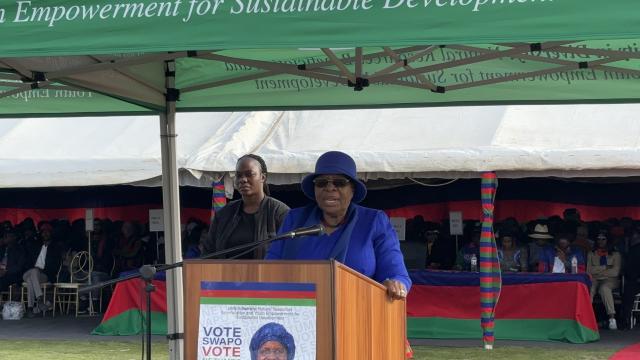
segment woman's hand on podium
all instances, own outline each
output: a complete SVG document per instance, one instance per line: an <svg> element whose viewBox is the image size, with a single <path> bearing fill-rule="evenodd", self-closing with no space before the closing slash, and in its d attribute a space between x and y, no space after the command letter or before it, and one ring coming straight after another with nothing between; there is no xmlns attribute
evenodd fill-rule
<svg viewBox="0 0 640 360"><path fill-rule="evenodd" d="M395 300L405 299L407 295L407 292L404 285L400 282L396 280L390 279L386 279L383 283L387 290L388 295Z"/></svg>

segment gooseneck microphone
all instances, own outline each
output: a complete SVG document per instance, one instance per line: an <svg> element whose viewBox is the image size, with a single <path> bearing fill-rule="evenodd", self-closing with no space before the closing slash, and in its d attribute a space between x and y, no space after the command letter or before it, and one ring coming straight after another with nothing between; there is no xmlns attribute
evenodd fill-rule
<svg viewBox="0 0 640 360"><path fill-rule="evenodd" d="M323 235L325 231L323 224L316 224L316 225L305 227L295 229L277 236L277 238L292 238L304 236L308 236Z"/></svg>
<svg viewBox="0 0 640 360"><path fill-rule="evenodd" d="M232 259L240 256L262 246L277 240L285 240L305 236L316 235L320 235L324 234L324 227L321 223L313 226L298 228L293 230L276 236L271 238L264 239L240 245L234 247L204 255L197 259L207 259L216 257L240 251L242 252L233 256ZM121 278L109 280L104 282L80 288L78 292L83 293L95 290L108 285L114 284L118 282L143 276L149 276L153 279L153 274L146 274L146 269L143 269L145 273L132 274ZM172 264L158 265L155 268L158 272L172 269L183 265L183 261Z"/></svg>

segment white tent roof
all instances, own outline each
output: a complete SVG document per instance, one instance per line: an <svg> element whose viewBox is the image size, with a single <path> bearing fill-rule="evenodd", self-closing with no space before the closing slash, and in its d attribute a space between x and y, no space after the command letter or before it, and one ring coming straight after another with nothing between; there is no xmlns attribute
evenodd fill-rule
<svg viewBox="0 0 640 360"><path fill-rule="evenodd" d="M443 177L476 177L479 171L496 170L501 177L541 176L639 176L640 170L640 105L620 105L495 106L365 110L226 113L178 113L177 124L178 163L183 184L208 186L212 178L234 170L237 157L250 152L260 154L267 162L272 183L293 183L312 170L317 156L328 150L342 150L354 156L363 178ZM155 185L161 173L158 117L66 118L0 119L0 187L76 186L133 183Z"/></svg>

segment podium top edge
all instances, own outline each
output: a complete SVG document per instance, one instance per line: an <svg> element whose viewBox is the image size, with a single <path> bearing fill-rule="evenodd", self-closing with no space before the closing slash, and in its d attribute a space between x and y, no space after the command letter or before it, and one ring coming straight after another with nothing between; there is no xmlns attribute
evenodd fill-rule
<svg viewBox="0 0 640 360"><path fill-rule="evenodd" d="M333 260L253 260L245 259L241 260L219 259L186 259L182 261L185 264L250 264L312 264L317 265L321 264L334 265L343 265L337 261Z"/></svg>

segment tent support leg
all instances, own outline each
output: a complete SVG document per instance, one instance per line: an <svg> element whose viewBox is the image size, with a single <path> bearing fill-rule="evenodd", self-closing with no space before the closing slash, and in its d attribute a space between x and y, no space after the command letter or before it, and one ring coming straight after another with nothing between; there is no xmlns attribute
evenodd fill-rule
<svg viewBox="0 0 640 360"><path fill-rule="evenodd" d="M181 244L181 232L179 190L179 184L176 155L175 110L175 98L167 96L165 113L160 115L160 126L162 169L163 204L165 247L165 258L167 264L182 261ZM183 359L183 344L182 335L184 331L183 312L183 292L182 269L180 267L167 271L166 275L167 297L167 326L169 341L169 360ZM166 77L165 83L166 89L173 89L175 85L175 61L166 61ZM171 92L167 90L167 95Z"/></svg>

